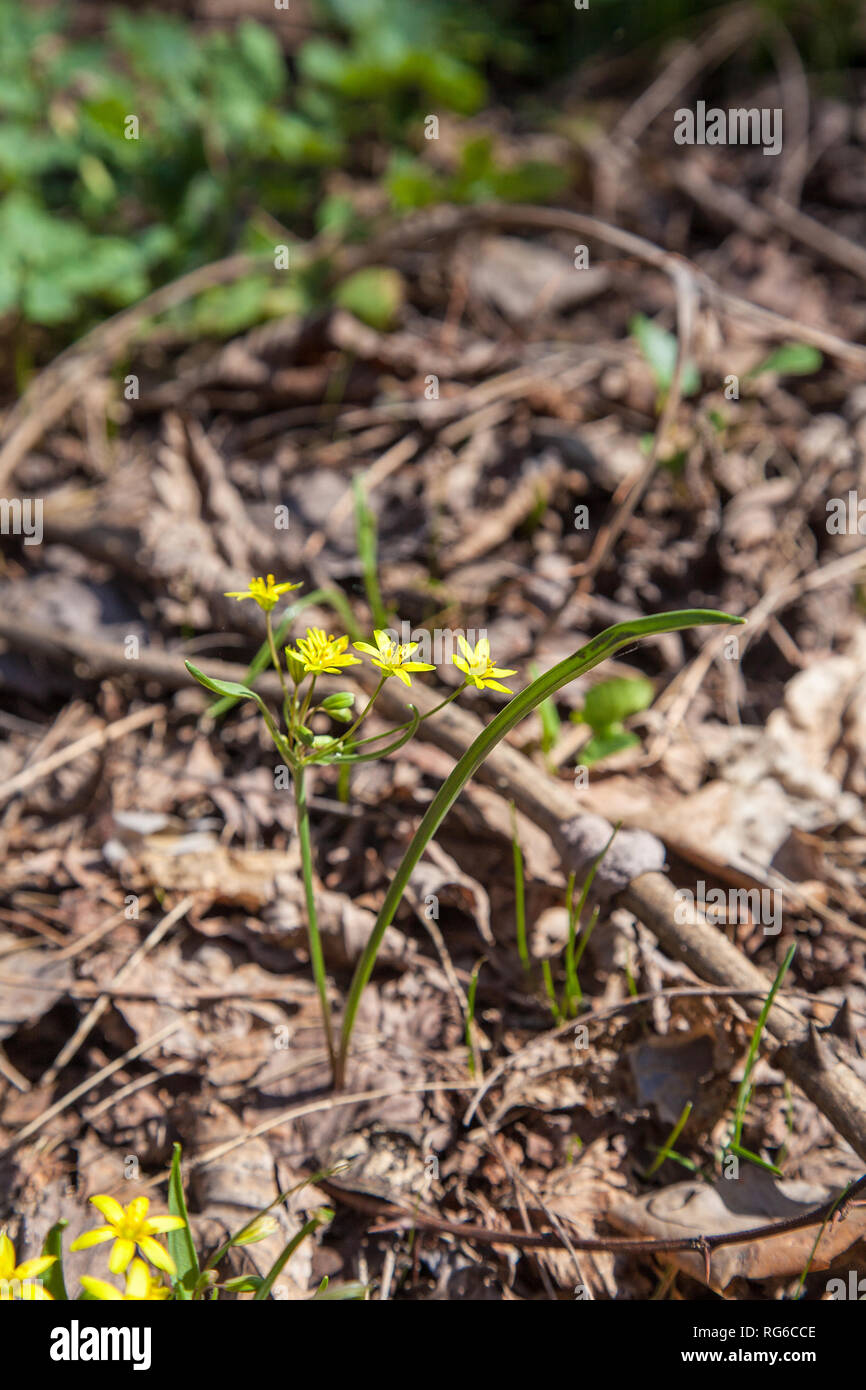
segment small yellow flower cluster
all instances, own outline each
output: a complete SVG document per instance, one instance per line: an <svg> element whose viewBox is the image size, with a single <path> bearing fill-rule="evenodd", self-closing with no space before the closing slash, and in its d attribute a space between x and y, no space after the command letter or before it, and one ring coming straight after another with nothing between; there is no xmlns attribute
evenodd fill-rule
<svg viewBox="0 0 866 1390"><path fill-rule="evenodd" d="M360 662L347 652L349 639L347 635L335 637L318 628L307 628L306 637L297 639L296 648L285 647L287 659L300 664L305 674L339 674L341 669ZM436 669L432 664L409 660L419 645L416 641L399 645L378 628L374 633L375 645L365 642L353 642L354 649L365 654L382 673L384 678L395 676L407 686L411 686L410 673ZM498 677L516 674L516 669L496 668L492 663L488 638L480 638L473 651L463 635L458 635L458 641L463 657L452 656L453 663L465 674L467 684L473 684L477 689L491 688L510 694L512 690L499 682ZM240 601L252 597L263 611L270 613L283 593L299 588L299 584L286 583L276 584L273 574L265 578L252 578L246 591L225 594Z"/></svg>

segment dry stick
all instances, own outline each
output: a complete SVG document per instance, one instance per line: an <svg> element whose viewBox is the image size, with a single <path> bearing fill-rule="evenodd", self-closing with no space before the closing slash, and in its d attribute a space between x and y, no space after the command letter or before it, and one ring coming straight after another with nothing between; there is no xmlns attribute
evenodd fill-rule
<svg viewBox="0 0 866 1390"><path fill-rule="evenodd" d="M9 1152L43 1128L48 1122L116 1072L155 1047L187 1023L196 1018L194 1014L169 1024L137 1045L68 1092L33 1121L14 1134L5 1146L0 1149L0 1155Z"/></svg>
<svg viewBox="0 0 866 1390"><path fill-rule="evenodd" d="M703 920L693 908L686 923L676 922L682 910L672 883L660 872L642 874L614 899L640 919L669 954L687 964L698 977L714 984L755 992L765 999L773 982L717 928ZM768 1036L784 1047L775 1059L862 1157L866 1161L866 1085L848 1064L820 1048L804 1017L785 1005L783 997L772 1006L767 1025ZM564 783L556 780L507 743L497 745L477 774L549 835L567 870L574 853L568 835L569 823L575 819L575 796ZM449 704L436 717L421 724L419 732L457 759L481 731L480 721L464 710ZM386 687L379 701L382 712L395 717L406 705ZM420 689L412 691L412 701L423 713L438 701L431 693ZM744 1006L754 1017L761 1011L758 997Z"/></svg>
<svg viewBox="0 0 866 1390"><path fill-rule="evenodd" d="M805 1214L744 1230L706 1236L667 1238L625 1238L617 1237L594 1239L571 1237L568 1244L575 1250L582 1251L622 1253L647 1253L683 1251L692 1251L703 1254L708 1284L710 1277L710 1257L713 1250L730 1245L751 1243L819 1224L826 1224L835 1217L842 1219L851 1203L866 1187L866 1176L862 1176L842 1198L836 1197ZM563 1240L553 1233L529 1234L468 1225L425 1217L405 1210L400 1219L374 1229L380 1231L417 1227L488 1244L505 1244L528 1248L562 1248ZM339 1184L328 1183L333 1188Z"/></svg>
<svg viewBox="0 0 866 1390"><path fill-rule="evenodd" d="M728 314L752 321L773 337L794 338L812 345L845 363L862 374L866 373L866 347L848 341L831 332L801 322L755 304L723 289L708 274L679 254L669 252L647 240L589 215L560 209L502 204L463 208L442 207L408 218L390 233L348 256L346 269L357 269L392 251L413 247L431 239L439 241L471 229L487 228L532 229L573 233L584 238L591 238L671 276L674 263L685 267L707 300Z"/></svg>
<svg viewBox="0 0 866 1390"><path fill-rule="evenodd" d="M694 914L691 923L676 924L675 913L681 909L671 882L661 873L648 873L635 880L617 899L652 931L663 948L709 982L766 997L772 982L723 933ZM785 1017L784 997L775 1002L766 1031L786 1047L776 1060L861 1156L866 1160L866 1086L845 1062L816 1055L816 1044L805 1023ZM496 746L477 774L547 832L567 866L572 852L567 833L569 822L576 818L574 794L507 743ZM91 662L96 670L130 670L117 647L66 633L12 622L0 616L0 633L27 650L37 649L61 661L72 653ZM458 759L483 728L477 718L452 704L420 725L419 733ZM181 660L167 654L150 660L150 673L176 688L188 683ZM406 704L385 686L379 701L383 713L404 721ZM230 663L213 663L208 670L224 679L244 680L245 670ZM418 686L411 694L422 714L439 702L435 695ZM272 685L264 678L258 683L263 692L277 694L275 676ZM754 1016L761 1010L757 1000L749 1010ZM136 666L141 675L145 657Z"/></svg>
<svg viewBox="0 0 866 1390"><path fill-rule="evenodd" d="M50 756L26 768L0 786L0 802L7 800L16 793L29 788L53 773L61 767L86 753L116 741L127 734L154 722L165 713L165 706L155 705L137 711L86 735Z"/></svg>
<svg viewBox="0 0 866 1390"><path fill-rule="evenodd" d="M60 1072L68 1063L110 1005L112 998L112 993L101 993L37 1084L46 1087L52 1085ZM113 977L108 988L112 989L122 983L136 968L150 951L189 909L195 900L192 896L187 896L168 913L154 928Z"/></svg>
<svg viewBox="0 0 866 1390"><path fill-rule="evenodd" d="M672 102L675 96L705 70L715 68L747 39L765 28L768 20L749 7L737 6L725 12L719 23L696 41L683 47L620 119L610 135L611 144L634 143L638 138Z"/></svg>
<svg viewBox="0 0 866 1390"><path fill-rule="evenodd" d="M721 216L756 239L766 239L776 227L827 260L862 279L866 279L866 251L859 245L785 202L775 193L768 191L760 196L758 206L733 188L720 185L694 166L686 166L672 174L672 178L677 187L701 207L715 216Z"/></svg>

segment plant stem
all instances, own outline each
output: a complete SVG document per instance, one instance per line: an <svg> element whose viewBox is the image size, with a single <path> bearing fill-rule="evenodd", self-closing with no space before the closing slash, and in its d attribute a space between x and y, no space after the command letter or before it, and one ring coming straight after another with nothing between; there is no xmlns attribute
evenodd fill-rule
<svg viewBox="0 0 866 1390"><path fill-rule="evenodd" d="M286 684L283 669L277 653L272 624L271 612L267 609L265 613L266 623L267 643L273 665L278 675L283 696L283 719L291 741L293 731L295 690L290 698Z"/></svg>
<svg viewBox="0 0 866 1390"><path fill-rule="evenodd" d="M340 736L337 742L341 743L350 738L366 717L379 694L387 678L384 674L380 678L375 690L368 700L367 704L353 724Z"/></svg>
<svg viewBox="0 0 866 1390"><path fill-rule="evenodd" d="M308 809L306 799L304 768L296 764L293 768L293 779L308 921L308 937L312 969L319 996L328 1052L335 1086L337 1081L336 1058L327 988L327 980L316 911Z"/></svg>

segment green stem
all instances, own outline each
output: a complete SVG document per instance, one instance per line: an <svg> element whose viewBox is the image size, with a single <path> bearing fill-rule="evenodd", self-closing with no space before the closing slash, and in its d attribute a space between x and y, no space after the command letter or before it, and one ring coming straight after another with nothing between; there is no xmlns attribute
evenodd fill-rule
<svg viewBox="0 0 866 1390"><path fill-rule="evenodd" d="M703 624L737 623L744 620L710 610L685 610L643 618L609 628L576 653L554 667L513 698L472 743L450 774L431 803L416 832L393 879L369 939L355 969L344 1011L335 1079L337 1087L343 1082L351 1037L361 997L372 972L386 930L392 922L414 868L465 784L481 765L496 745L539 704L578 676L592 669L616 651L640 638Z"/></svg>
<svg viewBox="0 0 866 1390"><path fill-rule="evenodd" d="M336 1082L336 1058L324 960L316 910L308 809L306 800L305 775L303 767L296 765L293 769L293 778L308 920L308 937L312 969L319 996L327 1047L333 1076Z"/></svg>
<svg viewBox="0 0 866 1390"><path fill-rule="evenodd" d="M314 674L302 705L298 722L303 726L315 688L317 678L317 674Z"/></svg>

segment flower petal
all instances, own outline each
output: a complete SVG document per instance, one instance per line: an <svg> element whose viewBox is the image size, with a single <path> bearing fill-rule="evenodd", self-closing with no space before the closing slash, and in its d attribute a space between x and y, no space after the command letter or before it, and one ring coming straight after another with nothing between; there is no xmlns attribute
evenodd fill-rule
<svg viewBox="0 0 866 1390"><path fill-rule="evenodd" d="M150 1204L150 1199L145 1196L140 1196L133 1199L127 1208L126 1215L126 1220L129 1225L137 1227L144 1223L146 1219Z"/></svg>
<svg viewBox="0 0 866 1390"><path fill-rule="evenodd" d="M84 1275L80 1277L81 1286L93 1297L102 1301L122 1301L123 1295L116 1287L103 1280L90 1276Z"/></svg>
<svg viewBox="0 0 866 1390"><path fill-rule="evenodd" d="M147 1300L151 1282L151 1275L145 1262L139 1258L135 1258L132 1262L126 1278L125 1297L137 1301Z"/></svg>
<svg viewBox="0 0 866 1390"><path fill-rule="evenodd" d="M24 1262L15 1269L14 1276L23 1280L37 1277L56 1262L57 1257L51 1256L40 1256Z"/></svg>
<svg viewBox="0 0 866 1390"><path fill-rule="evenodd" d="M7 1279L12 1276L12 1272L15 1266L15 1251L11 1240L5 1232L0 1235L0 1279Z"/></svg>
<svg viewBox="0 0 866 1390"><path fill-rule="evenodd" d="M76 1252L116 1238L116 1229L112 1226L101 1226L83 1234L76 1238L69 1247L71 1252Z"/></svg>
<svg viewBox="0 0 866 1390"><path fill-rule="evenodd" d="M157 1217L149 1218L146 1224L146 1234L151 1235L160 1234L183 1228L185 1223L181 1217L177 1216L166 1215Z"/></svg>
<svg viewBox="0 0 866 1390"><path fill-rule="evenodd" d="M122 1224L126 1218L126 1214L121 1204L113 1197L104 1194L100 1194L90 1198L91 1204L105 1217L106 1221L116 1224Z"/></svg>
<svg viewBox="0 0 866 1390"><path fill-rule="evenodd" d="M464 657L467 661L471 661L473 656L472 650L466 639L462 634L458 634L457 641L458 641L458 645Z"/></svg>
<svg viewBox="0 0 866 1390"><path fill-rule="evenodd" d="M130 1239L122 1238L115 1241L109 1256L109 1270L115 1274L124 1272L135 1254L135 1242Z"/></svg>
<svg viewBox="0 0 866 1390"><path fill-rule="evenodd" d="M171 1275L176 1274L176 1266L173 1259L165 1248L149 1236L143 1236L138 1242L139 1248L146 1257L155 1267L163 1270Z"/></svg>

